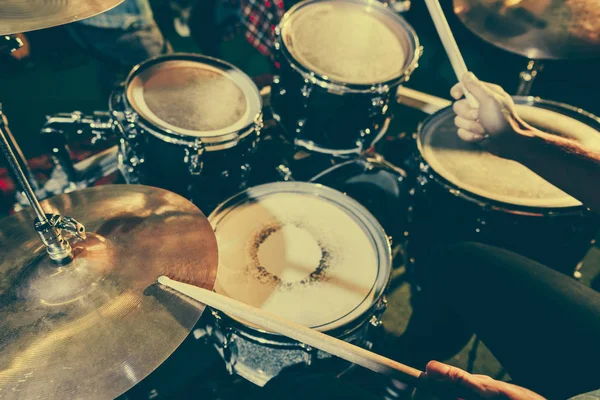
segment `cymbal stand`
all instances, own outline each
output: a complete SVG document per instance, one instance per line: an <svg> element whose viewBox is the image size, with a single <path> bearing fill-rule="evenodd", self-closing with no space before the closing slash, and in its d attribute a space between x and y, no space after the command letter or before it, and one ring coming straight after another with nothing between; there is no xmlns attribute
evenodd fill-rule
<svg viewBox="0 0 600 400"><path fill-rule="evenodd" d="M49 257L55 262L60 265L69 263L73 257L72 249L69 242L62 237L62 229L69 231L82 239L86 238L84 226L73 219L69 217L62 217L58 214L47 214L39 202L20 163L13 150L18 147L8 126L8 121L4 113L0 109L0 145L9 165L18 181L36 215L36 219L34 222L34 227L40 238L46 247Z"/></svg>
<svg viewBox="0 0 600 400"><path fill-rule="evenodd" d="M519 85L517 90L516 95L521 96L529 96L533 83L539 72L543 71L543 65L542 61L530 59L528 62L526 70L522 71L519 75Z"/></svg>

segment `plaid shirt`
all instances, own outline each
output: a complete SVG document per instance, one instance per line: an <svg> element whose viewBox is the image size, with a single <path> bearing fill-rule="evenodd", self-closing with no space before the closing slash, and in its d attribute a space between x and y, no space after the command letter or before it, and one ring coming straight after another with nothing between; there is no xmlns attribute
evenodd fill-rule
<svg viewBox="0 0 600 400"><path fill-rule="evenodd" d="M249 43L259 50L263 55L271 57L275 38L275 28L279 23L285 12L283 0L242 0L241 3L241 20L246 29L245 36Z"/></svg>
<svg viewBox="0 0 600 400"><path fill-rule="evenodd" d="M244 30L244 35L250 44L252 44L260 53L271 58L273 57L273 48L275 40L275 28L279 23L285 12L283 0L221 0L221 6L231 10L236 10L239 14L241 24ZM229 28L223 27L227 30Z"/></svg>

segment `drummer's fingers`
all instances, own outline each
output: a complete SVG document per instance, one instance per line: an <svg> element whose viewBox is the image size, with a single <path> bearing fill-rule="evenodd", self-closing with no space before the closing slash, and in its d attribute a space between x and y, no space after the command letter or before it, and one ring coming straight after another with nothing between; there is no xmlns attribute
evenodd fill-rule
<svg viewBox="0 0 600 400"><path fill-rule="evenodd" d="M478 135L484 135L486 132L482 125L478 121L466 119L460 116L455 116L454 122L457 128L461 128Z"/></svg>
<svg viewBox="0 0 600 400"><path fill-rule="evenodd" d="M463 85L459 82L452 87L450 91L451 96L456 100L459 100L463 95L464 94Z"/></svg>
<svg viewBox="0 0 600 400"><path fill-rule="evenodd" d="M474 133L460 127L457 131L458 136L464 141L469 142L477 142L482 140L484 136L479 134Z"/></svg>
<svg viewBox="0 0 600 400"><path fill-rule="evenodd" d="M501 95L505 95L506 93L504 89L500 86L496 84L485 82L483 82L490 90L496 93Z"/></svg>
<svg viewBox="0 0 600 400"><path fill-rule="evenodd" d="M479 108L475 108L470 106L467 100L461 100L453 103L453 109L456 115L466 119L473 120L478 119L479 115Z"/></svg>

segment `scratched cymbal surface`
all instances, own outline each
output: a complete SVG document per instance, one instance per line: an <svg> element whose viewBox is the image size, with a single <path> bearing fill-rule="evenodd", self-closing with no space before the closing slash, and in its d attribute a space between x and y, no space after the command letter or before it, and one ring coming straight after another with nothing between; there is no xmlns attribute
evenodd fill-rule
<svg viewBox="0 0 600 400"><path fill-rule="evenodd" d="M113 8L123 2L123 0L0 0L0 35L6 35L27 32L56 26L74 22L94 16Z"/></svg>
<svg viewBox="0 0 600 400"><path fill-rule="evenodd" d="M212 290L217 270L217 246L212 227L199 209L183 197L161 189L137 185L110 185L90 188L52 198L42 203L46 212L59 211L61 215L75 218L86 226L88 237L85 241L71 241L75 257L71 264L61 267L51 263L32 225L33 215L29 209L0 221L0 399L104 399L117 397L140 381L162 363L185 339L203 312L203 308L156 284L157 276L166 275Z"/></svg>

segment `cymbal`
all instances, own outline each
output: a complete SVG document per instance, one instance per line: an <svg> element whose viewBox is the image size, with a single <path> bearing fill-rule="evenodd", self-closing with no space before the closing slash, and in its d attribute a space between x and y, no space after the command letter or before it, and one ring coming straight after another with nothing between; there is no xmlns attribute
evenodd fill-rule
<svg viewBox="0 0 600 400"><path fill-rule="evenodd" d="M217 245L213 230L202 212L182 196L160 189L138 185L106 185L61 195L43 202L46 212L58 211L83 223L88 231L86 240L71 243L75 257L71 264L61 267L51 263L32 226L33 214L29 209L0 221L0 398L21 400L45 398L68 399L106 399L115 398L139 382L165 360L183 341L197 322L204 310L174 293L160 288L156 281L163 274L209 289L213 288L217 270Z"/></svg>
<svg viewBox="0 0 600 400"><path fill-rule="evenodd" d="M502 49L533 59L560 59L587 58L600 56L600 0L453 0L454 11L467 28L486 41Z"/></svg>
<svg viewBox="0 0 600 400"><path fill-rule="evenodd" d="M6 35L31 31L47 28L74 22L91 17L104 12L120 4L124 0L0 0L0 35Z"/></svg>

